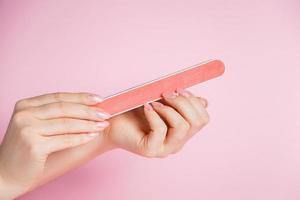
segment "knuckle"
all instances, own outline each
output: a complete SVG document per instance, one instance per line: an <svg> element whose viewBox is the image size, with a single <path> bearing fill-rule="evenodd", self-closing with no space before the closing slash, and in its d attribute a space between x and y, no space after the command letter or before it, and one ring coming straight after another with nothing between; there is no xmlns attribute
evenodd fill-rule
<svg viewBox="0 0 300 200"><path fill-rule="evenodd" d="M161 125L156 128L155 131L159 133L166 133L168 128L165 124L163 125Z"/></svg>
<svg viewBox="0 0 300 200"><path fill-rule="evenodd" d="M184 131L186 131L190 129L190 124L188 122L184 121L180 122L178 125L178 129Z"/></svg>
<svg viewBox="0 0 300 200"><path fill-rule="evenodd" d="M205 122L203 119L204 118L199 118L201 119L196 120L192 123L194 127L198 128L203 126Z"/></svg>
<svg viewBox="0 0 300 200"><path fill-rule="evenodd" d="M57 92L53 93L53 98L57 101L61 101L62 97L61 99L62 96L62 93L60 92Z"/></svg>
<svg viewBox="0 0 300 200"><path fill-rule="evenodd" d="M29 113L28 112L23 110L24 111L19 111L15 113L14 113L13 117L13 121L18 124L24 123L29 117Z"/></svg>
<svg viewBox="0 0 300 200"><path fill-rule="evenodd" d="M18 100L15 105L15 110L19 110L23 108L24 108L27 103L27 100L25 99L20 99L22 100Z"/></svg>

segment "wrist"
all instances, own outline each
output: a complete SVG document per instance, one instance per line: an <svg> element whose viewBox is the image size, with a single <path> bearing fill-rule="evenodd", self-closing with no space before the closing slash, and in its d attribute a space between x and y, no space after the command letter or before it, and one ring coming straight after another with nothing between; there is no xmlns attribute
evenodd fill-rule
<svg viewBox="0 0 300 200"><path fill-rule="evenodd" d="M118 148L116 144L112 141L109 134L110 134L110 132L111 126L109 126L105 129L104 129L102 137L102 142L101 146L102 146L105 152L108 151Z"/></svg>
<svg viewBox="0 0 300 200"><path fill-rule="evenodd" d="M101 144L98 145L99 149L98 147L98 154L101 154L112 150L117 148L117 146L111 141L109 137L105 136L103 136L103 138L101 140Z"/></svg>
<svg viewBox="0 0 300 200"><path fill-rule="evenodd" d="M8 179L5 173L5 171L3 167L3 165L1 165L1 163L3 159L1 159L1 144L0 147L0 199L7 200L11 200L16 198L20 196L26 192L26 190L18 185L19 184L14 183Z"/></svg>
<svg viewBox="0 0 300 200"><path fill-rule="evenodd" d="M15 184L13 184L7 181L3 178L3 173L0 172L0 199L3 200L12 200L20 196L25 193L24 190L25 189L20 188Z"/></svg>

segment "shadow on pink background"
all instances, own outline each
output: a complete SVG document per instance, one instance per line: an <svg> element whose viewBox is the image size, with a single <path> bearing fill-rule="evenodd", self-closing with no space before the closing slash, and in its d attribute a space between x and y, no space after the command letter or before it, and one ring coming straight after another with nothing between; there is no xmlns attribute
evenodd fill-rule
<svg viewBox="0 0 300 200"><path fill-rule="evenodd" d="M29 0L25 1L5 0L0 2L0 104L1 115L0 127L1 133L5 132L15 101L21 98L57 91L82 91L93 92L106 96L140 83L211 58L221 58L226 65L226 72L222 77L193 87L191 91L208 99L211 122L190 141L181 152L166 159L146 159L121 150L116 150L103 155L81 167L21 198L22 200L83 199L131 199L160 199L251 200L255 199L290 200L300 199L300 73L300 4L299 0L257 1L198 1L194 0L152 1L81 1L61 0L45 1Z"/></svg>

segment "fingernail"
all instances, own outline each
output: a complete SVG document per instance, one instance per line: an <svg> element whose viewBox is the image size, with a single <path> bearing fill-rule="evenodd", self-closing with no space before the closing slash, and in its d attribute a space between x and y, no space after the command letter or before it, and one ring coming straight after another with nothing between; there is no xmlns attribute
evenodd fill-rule
<svg viewBox="0 0 300 200"><path fill-rule="evenodd" d="M152 102L151 105L152 103L153 107L160 107L164 106L162 103L158 102Z"/></svg>
<svg viewBox="0 0 300 200"><path fill-rule="evenodd" d="M99 103L103 101L103 98L97 95L90 95L89 97L88 95L88 100L93 103Z"/></svg>
<svg viewBox="0 0 300 200"><path fill-rule="evenodd" d="M191 94L187 91L183 89L177 89L176 91L181 95L185 97L189 97L190 95Z"/></svg>
<svg viewBox="0 0 300 200"><path fill-rule="evenodd" d="M201 97L201 102L204 107L207 107L208 105L208 101L206 99L202 98Z"/></svg>
<svg viewBox="0 0 300 200"><path fill-rule="evenodd" d="M87 135L89 138L93 138L99 135L99 132L90 132L92 133L88 133Z"/></svg>
<svg viewBox="0 0 300 200"><path fill-rule="evenodd" d="M170 92L162 94L163 97L167 99L172 99L176 98L177 95L173 92Z"/></svg>
<svg viewBox="0 0 300 200"><path fill-rule="evenodd" d="M109 122L105 121L101 121L103 122L98 122L97 121L96 126L100 128L104 128L108 126L109 124Z"/></svg>
<svg viewBox="0 0 300 200"><path fill-rule="evenodd" d="M145 109L149 111L149 110L153 110L152 106L148 103L145 103L144 106Z"/></svg>
<svg viewBox="0 0 300 200"><path fill-rule="evenodd" d="M108 119L112 116L108 113L100 111L96 111L97 118L98 117L102 119Z"/></svg>

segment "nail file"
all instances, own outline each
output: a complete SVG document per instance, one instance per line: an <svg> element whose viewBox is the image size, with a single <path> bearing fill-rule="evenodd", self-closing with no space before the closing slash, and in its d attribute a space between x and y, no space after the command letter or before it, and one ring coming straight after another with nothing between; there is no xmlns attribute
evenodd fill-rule
<svg viewBox="0 0 300 200"><path fill-rule="evenodd" d="M141 106L145 103L150 102L156 101L162 98L162 94L175 91L177 89L182 89L187 88L200 83L217 77L223 74L225 69L222 61L218 60L209 60L181 70L164 76L159 78L128 89L117 93L110 96L105 97L103 101L96 105L113 116L123 113Z"/></svg>

